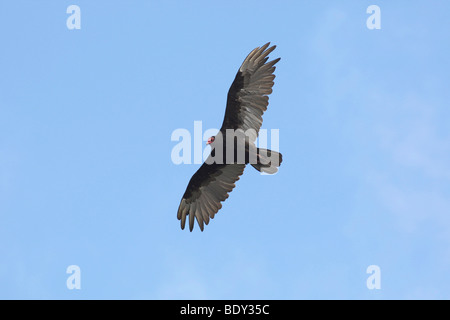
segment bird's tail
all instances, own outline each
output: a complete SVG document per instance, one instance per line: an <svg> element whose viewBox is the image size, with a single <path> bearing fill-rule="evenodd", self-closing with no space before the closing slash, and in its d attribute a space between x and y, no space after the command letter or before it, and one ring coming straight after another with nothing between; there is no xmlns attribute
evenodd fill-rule
<svg viewBox="0 0 450 320"><path fill-rule="evenodd" d="M273 174L277 172L280 165L282 161L282 154L278 152L266 149L261 148L257 148L257 164L250 164L257 170L269 174Z"/></svg>

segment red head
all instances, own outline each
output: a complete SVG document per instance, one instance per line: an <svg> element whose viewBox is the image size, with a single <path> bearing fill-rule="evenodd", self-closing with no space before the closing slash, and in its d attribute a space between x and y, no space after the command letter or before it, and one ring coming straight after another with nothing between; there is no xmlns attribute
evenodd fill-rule
<svg viewBox="0 0 450 320"><path fill-rule="evenodd" d="M209 138L207 142L207 146L208 145L214 142L215 138L215 136L213 136Z"/></svg>

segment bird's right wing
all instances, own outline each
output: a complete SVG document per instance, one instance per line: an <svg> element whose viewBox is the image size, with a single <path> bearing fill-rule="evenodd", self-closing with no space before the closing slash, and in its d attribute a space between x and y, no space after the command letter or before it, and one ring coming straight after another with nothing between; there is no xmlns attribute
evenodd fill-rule
<svg viewBox="0 0 450 320"><path fill-rule="evenodd" d="M197 171L192 177L182 198L177 213L178 220L181 220L181 228L184 229L187 216L189 216L189 228L192 232L194 225L194 218L196 218L201 230L203 231L204 225L209 223L210 218L213 219L215 215L222 206L221 202L228 198L228 193L232 191L235 186L235 183L243 173L246 164L207 164L207 160Z"/></svg>

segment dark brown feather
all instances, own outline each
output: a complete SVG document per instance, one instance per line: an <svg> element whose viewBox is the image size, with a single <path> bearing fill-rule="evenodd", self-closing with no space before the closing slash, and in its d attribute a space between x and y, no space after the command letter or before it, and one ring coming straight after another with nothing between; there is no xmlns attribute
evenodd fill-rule
<svg viewBox="0 0 450 320"><path fill-rule="evenodd" d="M239 69L228 93L226 110L222 126L220 131L225 133L226 129L242 129L244 132L249 129L253 129L257 135L262 125L262 116L268 105L268 96L272 91L273 81L275 78L274 72L276 67L274 65L281 59L279 58L267 63L268 57L266 56L274 50L276 46L269 47L270 42L259 48L255 48L246 58ZM254 136L253 141L258 137Z"/></svg>

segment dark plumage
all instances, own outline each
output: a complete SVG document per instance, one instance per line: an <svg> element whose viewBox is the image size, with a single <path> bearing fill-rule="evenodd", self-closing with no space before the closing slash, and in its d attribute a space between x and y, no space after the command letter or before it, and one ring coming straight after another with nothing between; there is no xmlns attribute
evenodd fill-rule
<svg viewBox="0 0 450 320"><path fill-rule="evenodd" d="M189 217L189 228L192 232L195 218L202 231L222 206L221 202L225 201L235 186L235 183L243 173L246 165L250 163L256 170L272 174L277 172L282 160L282 155L274 151L256 148L254 144L262 124L262 115L267 110L269 95L272 91L275 67L280 58L268 62L268 56L277 46L269 47L270 42L263 46L256 48L246 57L238 71L228 93L225 115L222 126L218 134L208 140L212 150L209 157L192 177L182 198L179 207L177 216L181 223L181 228L184 229L187 217ZM233 150L227 149L227 128L235 131L236 135L233 139ZM239 159L239 150L243 151L244 157ZM234 152L230 158L225 157L230 151Z"/></svg>

